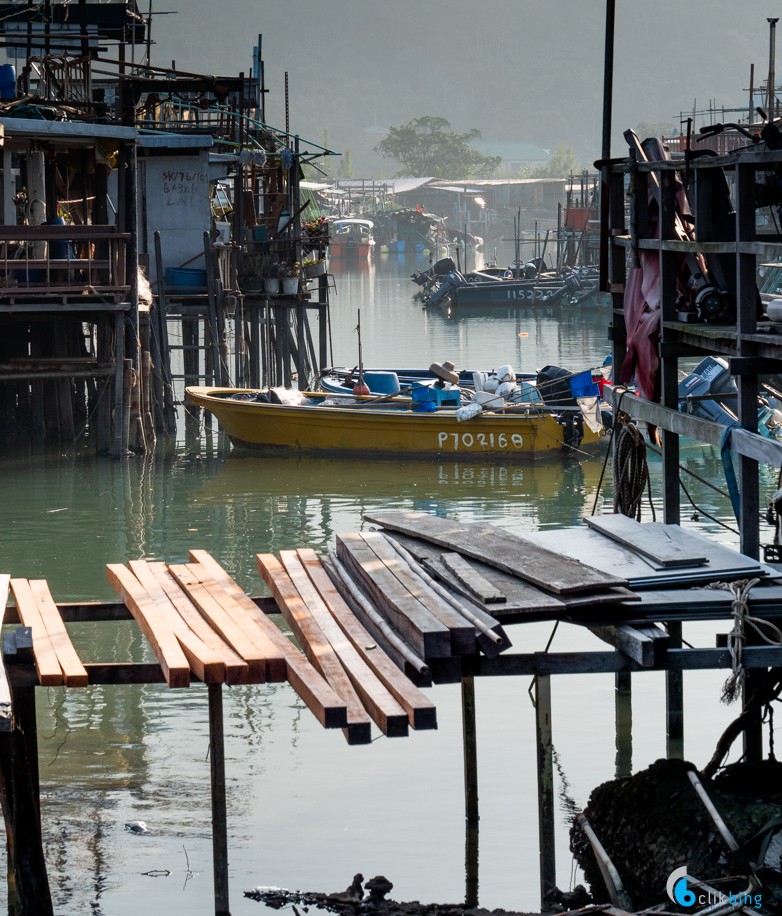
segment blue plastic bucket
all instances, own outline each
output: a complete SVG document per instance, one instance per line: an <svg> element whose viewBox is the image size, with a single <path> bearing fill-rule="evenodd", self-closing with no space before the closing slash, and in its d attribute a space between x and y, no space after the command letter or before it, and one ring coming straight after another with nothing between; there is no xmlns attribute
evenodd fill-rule
<svg viewBox="0 0 782 916"><path fill-rule="evenodd" d="M0 99L7 100L16 98L16 73L14 65L8 64L0 65Z"/></svg>
<svg viewBox="0 0 782 916"><path fill-rule="evenodd" d="M206 271L203 269L185 268L166 268L165 273L165 280L168 287L179 287L202 288L206 287Z"/></svg>
<svg viewBox="0 0 782 916"><path fill-rule="evenodd" d="M379 394L397 394L400 390L399 380L396 372L388 371L368 371L363 373L364 382L372 392Z"/></svg>

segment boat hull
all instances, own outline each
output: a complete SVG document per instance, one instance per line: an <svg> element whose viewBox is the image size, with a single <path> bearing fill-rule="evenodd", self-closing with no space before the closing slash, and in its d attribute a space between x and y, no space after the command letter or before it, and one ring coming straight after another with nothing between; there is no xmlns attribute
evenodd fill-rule
<svg viewBox="0 0 782 916"><path fill-rule="evenodd" d="M212 413L235 445L266 452L295 452L328 455L351 455L439 460L458 458L506 461L526 459L597 447L601 438L583 425L577 413L565 414L560 418L547 414L523 413L483 414L464 422L457 422L453 410L419 412L390 404L364 407L292 406L231 399L231 395L258 393L233 389L193 387L186 390L187 402Z"/></svg>

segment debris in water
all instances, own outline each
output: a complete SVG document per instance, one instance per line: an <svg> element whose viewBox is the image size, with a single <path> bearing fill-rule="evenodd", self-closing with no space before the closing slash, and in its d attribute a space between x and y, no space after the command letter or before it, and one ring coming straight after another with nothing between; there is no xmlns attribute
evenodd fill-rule
<svg viewBox="0 0 782 916"><path fill-rule="evenodd" d="M136 821L126 822L124 826L126 831L135 834L145 834L149 832L146 823L143 821Z"/></svg>

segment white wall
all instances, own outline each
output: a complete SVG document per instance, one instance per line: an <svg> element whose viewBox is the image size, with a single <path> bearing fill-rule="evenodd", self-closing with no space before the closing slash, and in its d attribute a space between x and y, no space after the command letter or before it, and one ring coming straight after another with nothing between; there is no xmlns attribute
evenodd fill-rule
<svg viewBox="0 0 782 916"><path fill-rule="evenodd" d="M163 267L177 267L185 265L190 268L204 268L204 248L203 233L210 230L210 214L208 152L204 150L194 155L159 155L151 157L140 155L138 159L138 180L139 252L149 254L150 280L155 282L154 231L160 230Z"/></svg>

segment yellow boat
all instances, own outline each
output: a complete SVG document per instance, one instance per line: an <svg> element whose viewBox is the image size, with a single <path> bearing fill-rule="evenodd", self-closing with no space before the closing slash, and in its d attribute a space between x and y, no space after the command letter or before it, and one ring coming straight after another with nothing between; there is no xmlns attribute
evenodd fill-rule
<svg viewBox="0 0 782 916"><path fill-rule="evenodd" d="M253 400L260 392L248 389L204 387L187 387L186 403L212 412L235 446L273 453L294 452L327 455L350 455L428 459L468 458L472 460L490 459L504 461L565 453L575 453L598 446L601 436L588 429L578 411L542 412L520 408L508 412L484 413L463 422L457 421L454 408L439 408L430 412L413 411L409 399L360 398L349 406L323 405L330 395L319 392L304 392L305 403L292 406Z"/></svg>

